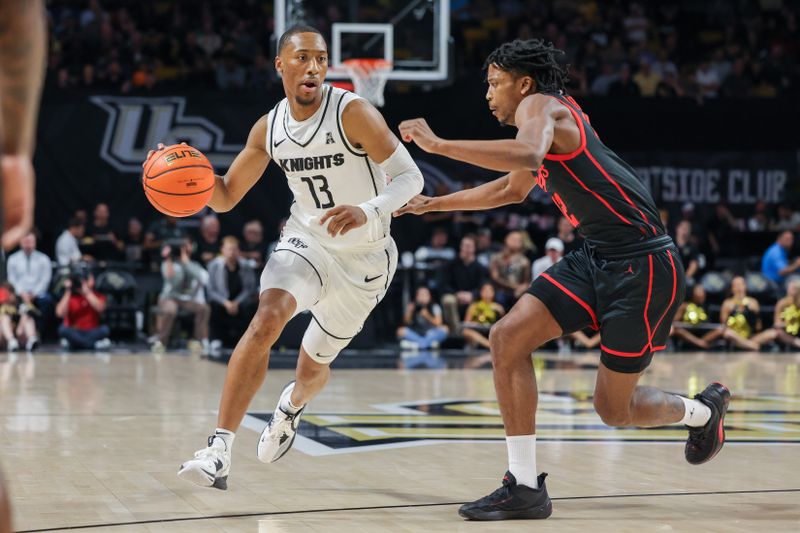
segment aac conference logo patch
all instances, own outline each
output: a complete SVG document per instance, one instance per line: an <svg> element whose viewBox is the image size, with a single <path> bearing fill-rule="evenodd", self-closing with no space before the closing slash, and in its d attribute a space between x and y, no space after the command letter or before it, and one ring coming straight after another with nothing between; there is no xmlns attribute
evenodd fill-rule
<svg viewBox="0 0 800 533"><path fill-rule="evenodd" d="M377 412L353 413L325 413L310 411L303 416L294 448L312 455L324 455L433 444L452 441L473 442L495 442L504 440L503 426L497 402L468 399L449 399L445 400L373 405ZM603 424L593 409L591 396L564 392L541 394L537 414L537 442L562 441L594 443L615 441L644 443L683 442L687 436L686 429L677 425L646 429L609 427ZM726 419L727 442L800 443L800 401L795 397L771 396L765 397L734 397ZM260 432L272 413L249 413L245 426Z"/></svg>

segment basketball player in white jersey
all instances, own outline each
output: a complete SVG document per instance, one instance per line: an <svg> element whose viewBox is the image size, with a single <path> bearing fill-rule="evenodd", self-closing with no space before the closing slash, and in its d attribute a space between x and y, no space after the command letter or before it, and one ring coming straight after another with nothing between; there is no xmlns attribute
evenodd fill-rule
<svg viewBox="0 0 800 533"><path fill-rule="evenodd" d="M369 313L384 296L397 267L397 249L388 231L392 214L422 190L424 177L375 107L352 93L323 84L328 66L327 44L315 28L300 26L291 28L280 38L275 65L282 78L286 98L254 124L245 146L224 177L217 177L216 187L209 204L217 213L231 210L263 174L271 159L284 170L295 199L285 230L261 277L259 308L250 325L238 343L229 362L219 410L217 430L208 438L208 446L180 466L178 476L198 485L226 489L234 437L250 403L265 379L270 349L290 318L309 309L313 318L303 338L296 371L296 379L285 387L272 417L258 443L258 459L269 464L283 456L292 446L300 416L308 402L322 390L330 376L329 365L361 328Z"/></svg>

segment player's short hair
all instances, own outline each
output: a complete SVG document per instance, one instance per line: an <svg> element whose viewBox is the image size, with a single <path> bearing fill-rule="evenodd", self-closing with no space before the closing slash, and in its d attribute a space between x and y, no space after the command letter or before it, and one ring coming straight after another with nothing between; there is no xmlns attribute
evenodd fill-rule
<svg viewBox="0 0 800 533"><path fill-rule="evenodd" d="M565 54L562 50L556 49L551 42L546 42L542 39L523 40L518 39L503 44L489 54L484 64L484 71L491 65L518 76L531 76L536 82L536 91L542 93L565 91L565 84L568 79L566 66L562 66L557 60L556 56Z"/></svg>
<svg viewBox="0 0 800 533"><path fill-rule="evenodd" d="M281 36L278 42L277 53L280 54L285 46L293 35L304 33L314 33L320 35L325 41L323 34L317 29L308 25L294 25L285 31Z"/></svg>

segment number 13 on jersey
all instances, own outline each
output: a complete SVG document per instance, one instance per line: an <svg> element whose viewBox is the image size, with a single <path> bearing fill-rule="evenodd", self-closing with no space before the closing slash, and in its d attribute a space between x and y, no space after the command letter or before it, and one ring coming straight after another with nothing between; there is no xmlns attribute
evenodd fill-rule
<svg viewBox="0 0 800 533"><path fill-rule="evenodd" d="M329 189L329 185L326 177L322 175L316 175L309 177L301 177L300 179L308 185L309 189L317 208L320 209L327 209L335 206L335 202ZM321 203L319 193L325 195L326 199L325 203Z"/></svg>

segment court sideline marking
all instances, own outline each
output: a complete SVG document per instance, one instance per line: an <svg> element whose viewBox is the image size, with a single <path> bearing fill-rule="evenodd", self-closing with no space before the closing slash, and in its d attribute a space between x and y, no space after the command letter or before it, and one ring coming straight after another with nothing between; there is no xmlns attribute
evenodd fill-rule
<svg viewBox="0 0 800 533"><path fill-rule="evenodd" d="M265 517L287 515L312 514L332 512L382 510L461 505L465 502L442 502L438 503L410 504L358 507L297 510L293 511L258 512L248 513L215 515L192 517L172 518L110 523L91 524L53 528L34 529L17 531L17 533L36 533L85 529L91 529L105 527L115 527L163 523L255 517ZM726 495L777 493L800 493L800 488L789 488L787 489L772 489L725 491L662 493L620 494L558 497L550 499L557 501L630 498L647 497L682 496Z"/></svg>

